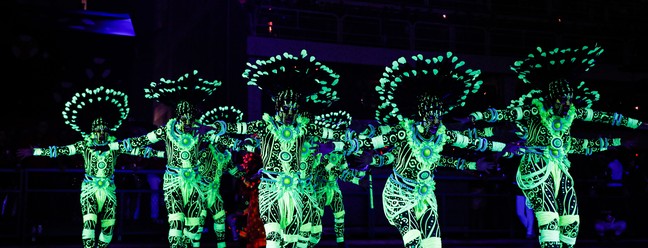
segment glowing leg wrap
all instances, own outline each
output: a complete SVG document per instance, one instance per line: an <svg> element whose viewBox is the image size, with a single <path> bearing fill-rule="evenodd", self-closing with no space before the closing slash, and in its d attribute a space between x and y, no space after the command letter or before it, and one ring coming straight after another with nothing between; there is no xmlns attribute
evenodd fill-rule
<svg viewBox="0 0 648 248"><path fill-rule="evenodd" d="M403 235L403 240L406 247L410 247L414 244L419 243L421 239L421 232L418 230L411 230L409 231Z"/></svg>
<svg viewBox="0 0 648 248"><path fill-rule="evenodd" d="M168 214L168 220L170 224L171 228L170 227L168 235L168 239L170 246L171 247L184 247L185 245L183 230L180 229L184 220L184 214L182 213L176 213L172 214Z"/></svg>
<svg viewBox="0 0 648 248"><path fill-rule="evenodd" d="M217 213L212 216L212 217L214 221L214 225L213 226L216 237L217 244L220 245L222 244L225 245L225 212L226 211L222 210Z"/></svg>
<svg viewBox="0 0 648 248"><path fill-rule="evenodd" d="M313 247L318 244L321 239L322 229L322 225L316 225L311 227L311 235L309 239L310 247Z"/></svg>
<svg viewBox="0 0 648 248"><path fill-rule="evenodd" d="M579 219L579 215L565 215L559 217L560 239L563 245L562 247L573 247L575 244L577 235L579 231L579 226L580 222Z"/></svg>
<svg viewBox="0 0 648 248"><path fill-rule="evenodd" d="M296 247L305 248L305 247L309 247L309 241L313 227L311 223L307 223L300 226L298 235L288 235L284 234L284 240L287 244L296 242L297 243Z"/></svg>
<svg viewBox="0 0 648 248"><path fill-rule="evenodd" d="M333 213L334 219L334 229L336 236L336 243L340 243L344 242L344 226L345 218L344 220L345 215L345 211L341 211L339 212Z"/></svg>
<svg viewBox="0 0 648 248"><path fill-rule="evenodd" d="M190 241L191 242L193 247L200 247L201 230L201 218L199 217L195 217L193 218L185 218L185 227L184 231L185 237L187 237Z"/></svg>
<svg viewBox="0 0 648 248"><path fill-rule="evenodd" d="M560 235L559 230L554 230L549 228L557 228L558 224L558 219L559 217L557 213L553 212L540 211L536 213L536 217L538 221L539 231L539 240L541 247L560 247Z"/></svg>
<svg viewBox="0 0 648 248"><path fill-rule="evenodd" d="M102 231L99 236L99 243L98 245L102 247L106 247L111 241L113 236L112 234L113 227L115 223L115 219L108 219L106 220L102 220L101 223Z"/></svg>
<svg viewBox="0 0 648 248"><path fill-rule="evenodd" d="M430 248L441 248L442 246L441 238L439 237L430 237L432 238L427 238L423 239L421 243L421 247Z"/></svg>
<svg viewBox="0 0 648 248"><path fill-rule="evenodd" d="M283 234L281 229L279 223L271 223L267 224L264 224L264 228L266 233L266 248L277 248L281 247L281 243L282 237Z"/></svg>
<svg viewBox="0 0 648 248"><path fill-rule="evenodd" d="M97 219L97 215L95 214L88 214L83 216L83 225L84 227L82 231L82 241L84 245L84 247L94 247L95 245L95 228Z"/></svg>

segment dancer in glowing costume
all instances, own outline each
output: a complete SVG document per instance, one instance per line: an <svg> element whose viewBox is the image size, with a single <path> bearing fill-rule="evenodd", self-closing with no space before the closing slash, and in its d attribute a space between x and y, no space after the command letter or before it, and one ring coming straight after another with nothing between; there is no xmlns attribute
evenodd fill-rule
<svg viewBox="0 0 648 248"><path fill-rule="evenodd" d="M126 147L141 147L163 141L166 148L167 163L163 181L164 196L170 227L168 235L168 240L171 247L200 246L201 220L200 216L204 209L204 205L198 157L199 149L202 142L218 142L218 134L204 134L200 132L201 124L197 122L198 112L198 106L222 84L218 80L208 81L198 77L197 70L182 76L175 81L163 79L158 82L151 83L149 88L144 89L146 98L156 100L169 106L176 106L175 117L168 120L167 124L156 129L143 136L129 138L109 144L111 150Z"/></svg>
<svg viewBox="0 0 648 248"><path fill-rule="evenodd" d="M506 149L505 157L509 157L513 155L505 143L490 141L484 138L474 138L463 135L461 131L449 130L442 122L443 116L457 107L462 106L469 94L476 93L482 82L479 78L480 70L460 69L465 64L450 52L444 55L428 59L420 55L412 56L410 61L402 57L393 62L391 66L387 67L376 89L382 102L376 112L377 120L383 125L390 125L382 128L383 133L372 138L358 139L360 149L375 149L389 146L394 157L393 170L383 190L383 204L384 212L390 224L396 227L402 236L405 247L441 247L441 238L435 193L434 169L439 166L450 167L462 170L473 170L488 171L494 164L481 161L475 162L468 162L464 159L440 154L447 145L479 151L501 152Z"/></svg>
<svg viewBox="0 0 648 248"><path fill-rule="evenodd" d="M75 94L71 100L66 103L63 115L65 122L74 130L80 133L84 139L73 144L65 146L52 146L45 148L22 149L18 151L21 157L32 156L46 156L53 158L64 156L82 155L84 160L85 178L81 187L81 196L80 200L83 219L82 241L84 247L107 247L112 239L117 205L117 201L115 192L114 173L116 163L119 154L125 154L146 157L154 157L161 158L165 156L163 151L155 151L148 147L129 149L124 148L112 151L99 151L92 147L117 140L108 132L115 132L127 117L129 112L128 97L122 92L101 86L94 89L89 89ZM95 233L98 220L101 220L101 230L98 240L95 240Z"/></svg>
<svg viewBox="0 0 648 248"><path fill-rule="evenodd" d="M538 222L540 246L544 248L551 247L573 247L576 241L580 223L579 212L573 178L568 171L570 164L567 153L587 154L605 150L609 147L622 145L620 139L576 139L570 135L571 125L575 120L604 123L616 126L631 128L646 127L642 122L616 113L610 113L593 110L590 105L599 99L598 93L585 87L585 82L576 80L577 73L587 71L595 65L594 60L604 51L599 45L575 48L557 49L546 51L539 47L525 59L514 63L511 69L516 72L523 83L530 85L533 89L528 93L515 100L504 110L491 109L471 113L466 120L493 122L506 121L515 122L519 129L518 135L525 140L527 148L518 166L516 182L533 207Z"/></svg>
<svg viewBox="0 0 648 248"><path fill-rule="evenodd" d="M317 196L315 197L318 211L312 211L312 215L309 217L312 227L309 239L310 248L318 244L321 238L322 230L322 218L324 214L324 208L327 206L331 208L334 219L334 230L336 237L336 242L339 247L346 247L344 236L344 221L345 213L343 200L343 196L338 184L338 179L359 185L361 180L365 175L365 171L360 170L353 168L349 168L346 158L348 154L342 151L331 152L327 154L313 154L315 150L309 149L303 149L302 157L307 159L306 161L312 169L313 180L312 180ZM348 131L347 136L352 136L352 132L349 128L351 121L351 116L345 111L338 111L314 116L315 124L320 126L337 130ZM322 142L314 138L308 143Z"/></svg>
<svg viewBox="0 0 648 248"><path fill-rule="evenodd" d="M199 169L203 182L205 199L205 209L201 215L202 220L199 222L204 224L207 214L211 214L213 221L213 228L216 236L217 248L226 247L225 236L225 212L223 199L220 192L221 178L224 171L236 178L240 178L246 173L232 162L232 152L236 152L243 143L233 137L221 136L214 142L204 143L207 147L201 150L199 154L200 167ZM221 106L213 109L200 116L199 123L206 124L212 124L219 120L224 120L234 122L242 121L243 117L243 113L239 110L230 106Z"/></svg>
<svg viewBox="0 0 648 248"><path fill-rule="evenodd" d="M334 101L338 100L337 93L334 89L340 77L326 66L303 50L298 56L287 53L274 56L266 60L258 60L253 64L248 62L248 67L242 75L249 80L247 85L256 85L265 93L270 94L275 105L276 115L264 114L261 120L239 123L228 123L222 122L213 126L217 133L255 134L260 139L260 151L263 162L259 187L259 207L265 230L267 247L306 247L311 226L306 217L317 207L314 191L311 181L310 169L301 154L305 142L314 136L329 141L335 141L335 150L344 149L344 132L321 127L312 123L308 116L308 110L324 110ZM333 150L333 147L318 145L318 149Z"/></svg>

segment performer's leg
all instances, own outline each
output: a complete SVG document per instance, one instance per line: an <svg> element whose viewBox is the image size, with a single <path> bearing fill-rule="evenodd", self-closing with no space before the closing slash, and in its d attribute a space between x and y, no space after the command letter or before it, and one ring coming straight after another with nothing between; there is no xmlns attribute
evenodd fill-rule
<svg viewBox="0 0 648 248"><path fill-rule="evenodd" d="M113 197L107 197L105 202L102 207L101 214L101 231L97 245L98 248L103 248L108 247L112 239L115 221L117 205L114 190L112 194Z"/></svg>
<svg viewBox="0 0 648 248"><path fill-rule="evenodd" d="M88 186L85 182L82 186L80 200L83 223L82 237L83 247L88 248L95 248L95 235L97 219L98 205L94 194L95 190L93 187Z"/></svg>
<svg viewBox="0 0 648 248"><path fill-rule="evenodd" d="M333 213L334 221L334 230L336 238L336 242L339 244L344 244L345 240L344 238L345 228L345 211L342 192L340 190L338 186L333 192L333 198L330 206Z"/></svg>
<svg viewBox="0 0 648 248"><path fill-rule="evenodd" d="M259 212L265 232L266 242L266 248L277 248L282 247L283 233L283 228L280 224L279 198L277 196L278 193L276 188L271 183L267 183L262 181L259 185L258 191L259 207Z"/></svg>
<svg viewBox="0 0 648 248"><path fill-rule="evenodd" d="M315 194L316 198L306 199L312 203L314 207L307 209L309 215L307 218L310 220L301 227L305 229L310 226L310 230L302 232L300 232L303 237L304 243L307 243L307 247L314 247L318 244L321 239L322 229L322 217L324 213L324 207L326 196L322 191L316 191Z"/></svg>
<svg viewBox="0 0 648 248"><path fill-rule="evenodd" d="M183 205L182 192L179 185L178 178L168 172L164 174L164 183L163 185L165 205L168 215L169 230L168 237L169 244L171 248L182 248L187 247L183 232L185 222L185 216L183 210Z"/></svg>
<svg viewBox="0 0 648 248"><path fill-rule="evenodd" d="M192 247L200 247L200 241L202 229L205 223L201 223L201 214L204 215L204 196L201 189L196 186L190 193L187 203L185 207L188 210L185 214L185 224L184 233L185 237L189 242Z"/></svg>
<svg viewBox="0 0 648 248"><path fill-rule="evenodd" d="M566 175L561 176L560 190L558 194L558 200L557 202L559 215L560 240L563 248L572 247L574 246L579 230L579 213L576 193L574 187L574 180Z"/></svg>
<svg viewBox="0 0 648 248"><path fill-rule="evenodd" d="M560 237L558 225L558 220L559 216L556 211L555 202L553 180L547 180L547 181L534 188L523 190L524 194L530 201L536 216L539 233L539 243L542 248L560 248Z"/></svg>
<svg viewBox="0 0 648 248"><path fill-rule="evenodd" d="M214 222L213 226L216 237L217 245L218 248L226 247L225 233L226 229L225 225L225 221L226 215L225 217L224 203L221 197L217 197L215 202L210 210L211 213L214 213L212 217ZM237 227L233 226L231 227L234 229Z"/></svg>

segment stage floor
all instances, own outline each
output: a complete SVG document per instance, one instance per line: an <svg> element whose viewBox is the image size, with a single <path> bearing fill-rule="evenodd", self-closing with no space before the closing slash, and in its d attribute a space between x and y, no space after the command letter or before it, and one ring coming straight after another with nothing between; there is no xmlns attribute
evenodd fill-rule
<svg viewBox="0 0 648 248"><path fill-rule="evenodd" d="M469 240L453 240L449 239L443 241L443 248L535 248L539 247L535 240L519 239L491 239ZM643 248L648 247L648 239L644 240L634 240L600 241L602 240L579 240L575 247L582 248ZM385 248L394 248L403 247L401 240L348 240L347 245L348 248L360 247ZM113 241L110 246L112 248L161 248L168 247L168 244L156 241L152 243L142 240L143 241L127 242ZM66 243L58 241L49 244L42 242L30 243L22 245L9 245L7 246L0 244L0 247L30 247L75 248L81 245L73 241ZM317 248L338 248L333 240L322 240ZM207 242L203 242L200 247L216 247L216 243ZM241 245L236 242L229 242L227 247L240 247Z"/></svg>

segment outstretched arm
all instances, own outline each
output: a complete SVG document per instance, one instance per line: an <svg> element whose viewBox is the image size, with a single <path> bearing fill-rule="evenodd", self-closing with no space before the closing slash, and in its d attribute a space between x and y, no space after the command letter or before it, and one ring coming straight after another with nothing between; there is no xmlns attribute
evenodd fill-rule
<svg viewBox="0 0 648 248"><path fill-rule="evenodd" d="M576 138L572 137L570 140L571 146L568 153L577 154L590 155L595 152L607 151L610 147L617 147L623 145L621 138L610 138L604 137L588 139L584 139Z"/></svg>
<svg viewBox="0 0 648 248"><path fill-rule="evenodd" d="M619 113L614 113L594 110L587 108L583 109L576 109L576 118L585 121L589 121L609 124L613 126L617 126L630 128L634 129L641 128L646 128L643 124L643 122L633 118L626 117Z"/></svg>
<svg viewBox="0 0 648 248"><path fill-rule="evenodd" d="M80 141L70 145L60 146L51 146L47 148L22 148L17 150L17 156L23 159L29 156L47 156L51 158L55 158L59 156L70 156L78 154L87 148L86 147L83 141Z"/></svg>

